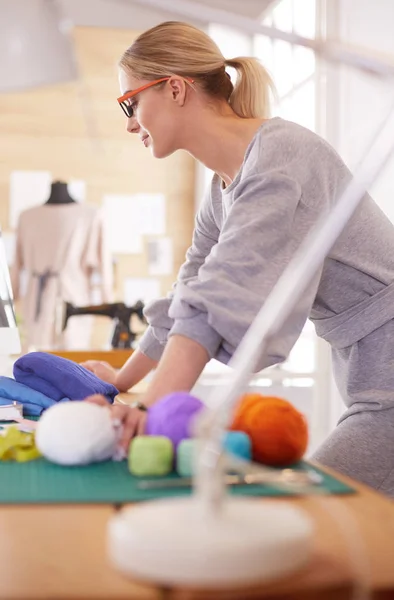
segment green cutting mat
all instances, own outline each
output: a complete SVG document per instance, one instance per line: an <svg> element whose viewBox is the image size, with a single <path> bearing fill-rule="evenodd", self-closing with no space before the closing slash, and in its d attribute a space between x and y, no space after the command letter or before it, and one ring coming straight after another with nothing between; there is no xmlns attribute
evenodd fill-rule
<svg viewBox="0 0 394 600"><path fill-rule="evenodd" d="M140 490L137 484L141 479L131 475L128 470L127 461L117 462L110 461L81 467L63 467L50 463L43 458L26 463L0 462L0 504L36 504L59 503L107 503L116 504L149 500L158 498L190 494L190 489L152 490ZM231 487L231 493L252 496L283 496L289 494L268 486L254 485ZM353 488L313 467L317 471L322 475L324 480L321 486L327 494L345 494L355 492ZM312 469L310 465L301 464L299 468ZM177 478L176 473L165 478Z"/></svg>

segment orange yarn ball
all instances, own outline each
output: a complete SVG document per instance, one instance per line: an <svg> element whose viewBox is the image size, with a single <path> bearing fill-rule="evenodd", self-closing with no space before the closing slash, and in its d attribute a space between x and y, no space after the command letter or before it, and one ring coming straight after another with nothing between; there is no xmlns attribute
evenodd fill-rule
<svg viewBox="0 0 394 600"><path fill-rule="evenodd" d="M243 396L234 416L230 429L245 432L251 438L253 459L258 462L274 466L282 466L289 465L301 459L306 450L308 442L308 429L305 417L286 400L274 397L265 397L256 393L248 393Z"/></svg>

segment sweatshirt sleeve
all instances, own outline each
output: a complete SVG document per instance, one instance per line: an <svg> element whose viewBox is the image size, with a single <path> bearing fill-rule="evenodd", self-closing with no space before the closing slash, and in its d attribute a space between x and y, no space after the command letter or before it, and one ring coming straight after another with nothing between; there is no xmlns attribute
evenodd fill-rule
<svg viewBox="0 0 394 600"><path fill-rule="evenodd" d="M195 340L205 347L211 357L227 362L235 350L270 292L318 215L316 208L312 209L302 202L302 192L299 183L280 172L250 175L238 184L234 198L221 230L218 241L194 278L186 282L179 280L169 312L174 321L169 335L179 334ZM260 369L284 360L297 339L307 318L315 296L319 278L317 276L284 328L268 349L269 356L259 365Z"/></svg>
<svg viewBox="0 0 394 600"><path fill-rule="evenodd" d="M178 274L177 280L167 297L151 302L145 307L144 314L149 324L148 328L138 344L141 352L158 362L162 354L170 331L175 323L169 315L169 309L176 290L180 282L187 285L197 278L199 270L204 263L211 250L218 241L219 231L213 216L210 193L205 199L196 217L192 243L186 254L186 259Z"/></svg>

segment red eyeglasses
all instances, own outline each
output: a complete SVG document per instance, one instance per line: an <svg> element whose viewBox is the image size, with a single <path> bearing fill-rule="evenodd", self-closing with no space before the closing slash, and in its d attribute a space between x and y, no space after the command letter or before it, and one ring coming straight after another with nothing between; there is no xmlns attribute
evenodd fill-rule
<svg viewBox="0 0 394 600"><path fill-rule="evenodd" d="M166 77L156 80L152 81L144 85L139 88L130 91L125 94L117 99L118 102L125 115L129 118L133 117L134 112L133 105L129 102L132 98L144 90L163 82L170 80L171 76ZM183 78L190 83L194 83L194 80L188 77Z"/></svg>

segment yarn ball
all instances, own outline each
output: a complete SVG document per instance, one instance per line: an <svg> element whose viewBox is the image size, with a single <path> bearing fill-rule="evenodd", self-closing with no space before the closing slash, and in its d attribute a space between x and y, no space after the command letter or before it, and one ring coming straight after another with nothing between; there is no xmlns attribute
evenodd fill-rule
<svg viewBox="0 0 394 600"><path fill-rule="evenodd" d="M191 477L195 471L195 459L198 446L200 440L196 438L194 439L185 439L180 442L177 448L176 455L176 472L182 477ZM251 461L251 440L244 432L236 431L227 431L224 436L223 441L223 447L226 453L230 454L247 461Z"/></svg>
<svg viewBox="0 0 394 600"><path fill-rule="evenodd" d="M194 465L195 459L196 445L198 440L194 439L183 439L179 444L177 448L176 459L176 470L178 474L182 477L191 477L194 472Z"/></svg>
<svg viewBox="0 0 394 600"><path fill-rule="evenodd" d="M305 453L308 442L308 427L305 417L286 400L275 397L266 397L256 393L248 393L243 396L236 410L230 429L234 430L243 431L248 434L252 442L252 455L254 460L272 466L285 466L299 461Z"/></svg>
<svg viewBox="0 0 394 600"><path fill-rule="evenodd" d="M83 465L107 460L115 456L119 438L119 429L114 424L109 407L101 406L88 402L73 401L75 402L59 402L47 409L37 424L35 439L37 447L43 456L50 461L62 465Z"/></svg>
<svg viewBox="0 0 394 600"><path fill-rule="evenodd" d="M226 432L223 441L223 447L226 452L244 460L250 461L252 457L251 439L249 437L245 432L241 431L233 431L235 430Z"/></svg>
<svg viewBox="0 0 394 600"><path fill-rule="evenodd" d="M172 443L168 438L161 436L137 436L132 441L129 448L128 461L128 466L131 473L137 476L164 476L168 474L172 471L174 456L174 451Z"/></svg>
<svg viewBox="0 0 394 600"><path fill-rule="evenodd" d="M197 398L189 393L185 392L174 392L164 397L149 408L145 432L148 435L164 436L169 438L176 448L181 440L193 437L192 424L197 414L204 408L204 404Z"/></svg>

